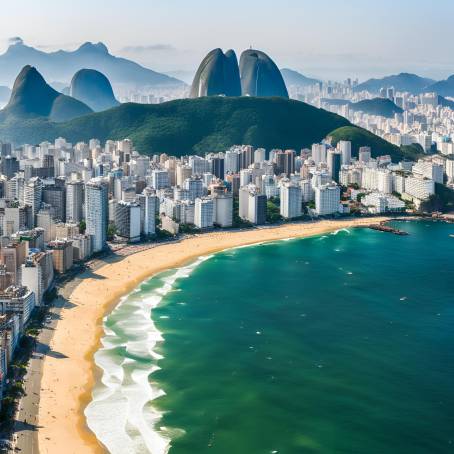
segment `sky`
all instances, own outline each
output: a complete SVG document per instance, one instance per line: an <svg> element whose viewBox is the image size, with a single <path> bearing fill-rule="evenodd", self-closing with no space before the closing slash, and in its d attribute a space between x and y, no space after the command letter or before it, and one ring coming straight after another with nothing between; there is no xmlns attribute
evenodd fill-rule
<svg viewBox="0 0 454 454"><path fill-rule="evenodd" d="M454 75L454 41L452 34L454 7L454 0L278 0L76 0L16 0L3 9L0 18L0 52L4 51L12 37L21 37L26 44L48 51L59 49L73 49L85 41L104 42L112 53L130 58L155 70L190 77L206 53L214 47L233 48L239 53L250 46L266 51L280 67L289 67L305 74L327 80L337 80L349 77L363 79L405 71L439 79Z"/></svg>

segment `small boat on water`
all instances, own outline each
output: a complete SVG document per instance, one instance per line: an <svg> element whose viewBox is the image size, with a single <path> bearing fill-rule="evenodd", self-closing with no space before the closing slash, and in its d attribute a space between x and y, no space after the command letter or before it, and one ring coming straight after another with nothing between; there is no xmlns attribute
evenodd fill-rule
<svg viewBox="0 0 454 454"><path fill-rule="evenodd" d="M454 238L454 234L452 234L448 235L452 238Z"/></svg>

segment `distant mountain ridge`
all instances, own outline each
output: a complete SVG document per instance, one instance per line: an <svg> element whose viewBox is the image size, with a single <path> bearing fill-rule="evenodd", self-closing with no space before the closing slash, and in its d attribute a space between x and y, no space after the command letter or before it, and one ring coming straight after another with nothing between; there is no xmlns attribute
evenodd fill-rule
<svg viewBox="0 0 454 454"><path fill-rule="evenodd" d="M281 68L281 73L287 86L291 86L308 87L321 82L319 80L305 76L297 71L287 68Z"/></svg>
<svg viewBox="0 0 454 454"><path fill-rule="evenodd" d="M14 44L10 45L6 52L0 56L0 85L11 86L15 77L22 68L27 65L34 66L47 80L68 83L76 72L83 68L94 69L104 74L113 84L124 85L131 85L139 87L180 87L186 85L182 81L148 69L130 60L112 55L104 44L87 42L74 51L65 51L61 50L47 53L24 44L21 40Z"/></svg>
<svg viewBox="0 0 454 454"><path fill-rule="evenodd" d="M19 121L36 117L44 117L56 122L60 122L67 121L79 116L85 115L92 112L88 106L80 101L68 96L61 94L48 85L40 73L34 67L27 65L20 72L15 81L9 102L4 109L0 111L0 120L15 119Z"/></svg>
<svg viewBox="0 0 454 454"><path fill-rule="evenodd" d="M428 92L434 92L441 96L446 97L454 97L454 75L453 75L448 78L448 79L437 82L429 86L427 89Z"/></svg>
<svg viewBox="0 0 454 454"><path fill-rule="evenodd" d="M380 79L370 79L358 85L353 89L356 91L368 91L372 93L378 94L381 88L388 88L393 87L397 91L406 91L415 94L417 94L423 91L429 86L435 83L435 80L428 78L421 77L417 75L409 73L400 73L400 74L388 76Z"/></svg>

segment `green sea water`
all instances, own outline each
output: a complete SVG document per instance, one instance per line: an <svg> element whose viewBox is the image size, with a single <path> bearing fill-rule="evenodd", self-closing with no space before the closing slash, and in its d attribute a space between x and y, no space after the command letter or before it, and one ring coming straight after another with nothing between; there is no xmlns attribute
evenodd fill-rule
<svg viewBox="0 0 454 454"><path fill-rule="evenodd" d="M174 270L146 282L106 319L106 340L97 360L105 375L87 417L99 438L112 448L114 439L123 446L123 452L166 452L156 436L171 437L170 454L217 453L274 454L313 453L421 454L454 452L454 237L454 225L428 222L397 223L411 235L400 236L358 228L322 236L235 249L215 255L176 278ZM145 346L141 325L141 304L155 294L161 295L159 305L151 311L151 324L163 337L149 336ZM116 424L101 423L101 412L127 414ZM127 448L125 434L132 442Z"/></svg>

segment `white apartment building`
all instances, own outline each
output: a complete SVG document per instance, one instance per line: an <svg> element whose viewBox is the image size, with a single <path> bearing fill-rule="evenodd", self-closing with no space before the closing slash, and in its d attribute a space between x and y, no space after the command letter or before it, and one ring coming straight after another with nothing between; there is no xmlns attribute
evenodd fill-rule
<svg viewBox="0 0 454 454"><path fill-rule="evenodd" d="M194 224L200 229L210 228L213 226L214 216L214 203L212 198L197 198L195 201Z"/></svg>
<svg viewBox="0 0 454 454"><path fill-rule="evenodd" d="M108 191L106 186L102 181L94 179L87 183L85 189L86 232L88 234L92 236L92 250L94 253L103 250L106 244L107 233L108 205Z"/></svg>
<svg viewBox="0 0 454 454"><path fill-rule="evenodd" d="M409 176L405 181L405 193L411 196L421 200L425 200L435 193L435 185L433 180L424 178L420 176Z"/></svg>
<svg viewBox="0 0 454 454"><path fill-rule="evenodd" d="M413 166L412 171L415 176L421 176L425 178L434 180L434 182L438 183L443 184L444 170L443 165L432 162L430 161L420 160Z"/></svg>
<svg viewBox="0 0 454 454"><path fill-rule="evenodd" d="M298 184L287 182L281 184L280 193L280 215L287 219L291 219L299 217L302 215L302 192L301 188Z"/></svg>
<svg viewBox="0 0 454 454"><path fill-rule="evenodd" d="M217 194L213 197L214 207L214 223L222 227L231 227L233 224L233 198L232 194L227 193L223 194Z"/></svg>
<svg viewBox="0 0 454 454"><path fill-rule="evenodd" d="M326 215L334 214L339 212L340 206L340 187L333 183L323 185L315 188L315 210L316 214L321 216Z"/></svg>

